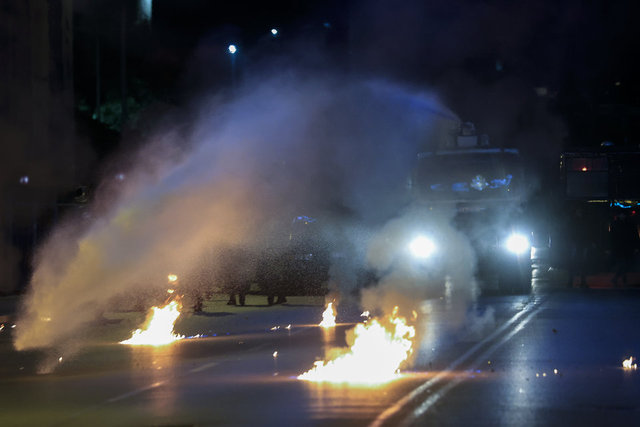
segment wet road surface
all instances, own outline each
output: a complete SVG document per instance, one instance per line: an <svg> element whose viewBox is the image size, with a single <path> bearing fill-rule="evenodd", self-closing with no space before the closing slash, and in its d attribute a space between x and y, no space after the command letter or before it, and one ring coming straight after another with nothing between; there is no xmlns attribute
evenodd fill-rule
<svg viewBox="0 0 640 427"><path fill-rule="evenodd" d="M184 425L562 425L580 423L587 425L637 424L640 420L640 371L622 369L623 359L640 354L640 293L636 290L581 290L573 289L522 296L484 296L466 313L477 322L452 329L448 318L437 313L445 308L438 301L425 308L421 347L415 349L412 368L398 379L378 386L320 384L297 380L296 376L310 368L316 359L324 359L329 348L344 345L344 333L353 323L339 325L329 333L313 325L321 319L322 305L246 309L221 317L191 316L192 331L223 320L228 326L246 320L245 330L224 333L224 326L216 336L183 340L164 347L132 347L116 344L108 331L97 335L92 344L70 360L65 360L50 374L37 373L44 354L37 352L16 353L12 348L10 324L0 333L0 425L94 425L117 426ZM105 330L121 328L120 324L102 326ZM354 322L357 316L343 316Z"/></svg>

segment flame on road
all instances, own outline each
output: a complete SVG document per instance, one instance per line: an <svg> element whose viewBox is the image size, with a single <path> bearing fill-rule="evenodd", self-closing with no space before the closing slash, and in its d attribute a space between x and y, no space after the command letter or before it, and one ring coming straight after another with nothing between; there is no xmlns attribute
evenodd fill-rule
<svg viewBox="0 0 640 427"><path fill-rule="evenodd" d="M412 352L413 339L415 335L415 327L407 325L405 317L397 316L397 307L395 307L392 314L381 320L374 319L366 323L360 323L355 326L354 333L354 342L348 352L330 361L317 361L310 370L298 376L297 379L318 382L373 384L386 382L397 378L400 366Z"/></svg>
<svg viewBox="0 0 640 427"><path fill-rule="evenodd" d="M623 368L628 369L637 369L637 365L636 363L632 363L634 362L634 358L633 357L629 357L629 359L624 360L623 363Z"/></svg>
<svg viewBox="0 0 640 427"><path fill-rule="evenodd" d="M333 308L333 303L329 302L327 307L326 309L323 313L323 319L319 325L320 326L326 328L332 327L336 326L336 320L335 322L336 314L334 306Z"/></svg>
<svg viewBox="0 0 640 427"><path fill-rule="evenodd" d="M152 307L150 316L144 327L133 332L132 336L127 340L121 341L120 344L137 345L147 345L158 346L165 345L177 340L184 338L184 336L173 333L173 328L176 321L180 314L181 305L178 301L174 300L162 307Z"/></svg>

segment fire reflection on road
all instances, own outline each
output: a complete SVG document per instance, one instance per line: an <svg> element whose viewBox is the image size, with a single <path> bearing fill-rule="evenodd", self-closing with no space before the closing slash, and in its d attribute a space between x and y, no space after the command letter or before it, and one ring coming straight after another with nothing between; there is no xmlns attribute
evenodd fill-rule
<svg viewBox="0 0 640 427"><path fill-rule="evenodd" d="M136 369L131 371L134 391L119 397L123 398L146 392L150 404L149 409L154 414L160 416L170 415L176 410L175 405L177 397L175 387L168 384L178 376L177 369L179 358L178 346L172 345L159 347L147 346L131 347L131 366ZM143 371L143 376L138 370Z"/></svg>
<svg viewBox="0 0 640 427"><path fill-rule="evenodd" d="M427 380L435 374L423 373L404 373L397 376L395 380L383 384L371 385L361 385L328 383L304 382L309 396L309 410L311 418L315 420L343 418L356 419L371 418L377 416L383 409L395 403L399 398L407 393L419 383Z"/></svg>

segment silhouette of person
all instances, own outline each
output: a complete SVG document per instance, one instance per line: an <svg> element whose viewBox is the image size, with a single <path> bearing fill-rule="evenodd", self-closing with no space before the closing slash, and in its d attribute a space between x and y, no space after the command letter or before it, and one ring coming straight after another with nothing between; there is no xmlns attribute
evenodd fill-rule
<svg viewBox="0 0 640 427"><path fill-rule="evenodd" d="M632 264L635 252L640 246L640 240L637 227L632 218L628 216L626 212L622 211L614 218L610 229L612 262L614 274L612 281L612 285L617 286L621 278L623 286L627 284L627 274Z"/></svg>
<svg viewBox="0 0 640 427"><path fill-rule="evenodd" d="M569 229L569 260L568 267L569 273L568 286L572 288L575 276L579 277L580 282L579 287L586 287L586 277L588 262L589 250L592 243L590 225L582 209L579 207L575 209L568 225Z"/></svg>
<svg viewBox="0 0 640 427"><path fill-rule="evenodd" d="M266 293L268 305L287 303L286 294L287 287L286 278L287 260L285 255L274 250L267 250L258 268L257 278L259 286Z"/></svg>
<svg viewBox="0 0 640 427"><path fill-rule="evenodd" d="M220 266L220 274L223 284L223 288L229 295L229 299L227 305L245 305L246 294L249 292L253 276L253 271L251 259L249 252L240 248L227 248L221 253ZM236 294L239 297L236 304Z"/></svg>

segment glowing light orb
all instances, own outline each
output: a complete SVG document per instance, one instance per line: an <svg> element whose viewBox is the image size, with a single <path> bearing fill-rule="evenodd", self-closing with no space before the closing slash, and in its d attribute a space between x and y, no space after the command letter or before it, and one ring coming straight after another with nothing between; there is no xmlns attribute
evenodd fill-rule
<svg viewBox="0 0 640 427"><path fill-rule="evenodd" d="M628 369L637 369L637 364L632 362L634 361L634 359L633 357L629 357L629 359L624 360L622 366L623 364L623 368Z"/></svg>
<svg viewBox="0 0 640 427"><path fill-rule="evenodd" d="M410 243L409 248L414 257L422 259L428 258L434 253L436 248L434 242L430 239L424 236L417 237Z"/></svg>
<svg viewBox="0 0 640 427"><path fill-rule="evenodd" d="M180 314L181 305L175 300L162 307L152 307L150 316L145 326L133 332L131 338L120 342L120 344L135 345L148 345L157 346L166 345L177 340L183 339L184 335L178 335L173 333L173 328L176 321Z"/></svg>
<svg viewBox="0 0 640 427"><path fill-rule="evenodd" d="M522 254L530 248L530 244L529 239L525 236L521 234L516 234L514 233L508 237L505 243L508 250L513 253L518 254Z"/></svg>

